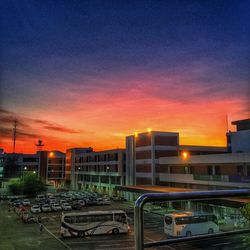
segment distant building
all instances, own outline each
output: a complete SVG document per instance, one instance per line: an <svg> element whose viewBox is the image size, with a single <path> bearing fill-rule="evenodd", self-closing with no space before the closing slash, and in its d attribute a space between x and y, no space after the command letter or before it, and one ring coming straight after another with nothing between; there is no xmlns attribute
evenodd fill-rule
<svg viewBox="0 0 250 250"><path fill-rule="evenodd" d="M38 175L44 179L48 183L58 186L64 185L65 179L65 154L61 152L57 151L40 151L35 154L0 154L0 177L2 176L3 179L7 180L11 178L19 177L25 174L25 172L31 172Z"/></svg>

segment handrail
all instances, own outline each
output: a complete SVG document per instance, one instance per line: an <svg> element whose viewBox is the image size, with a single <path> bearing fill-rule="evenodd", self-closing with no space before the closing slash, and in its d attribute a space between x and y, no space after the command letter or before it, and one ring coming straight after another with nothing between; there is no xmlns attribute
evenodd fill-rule
<svg viewBox="0 0 250 250"><path fill-rule="evenodd" d="M135 250L142 250L149 247L156 246L160 246L168 244L174 240L167 240L150 243L144 243L144 227L143 208L145 204L149 202L160 201L168 201L191 200L199 200L220 198L229 197L250 196L250 189L239 189L237 190L224 190L204 191L182 192L157 193L150 193L141 195L135 202L134 213L134 218L135 226L134 224L135 234ZM204 238L216 237L224 235L229 233L215 233L217 234L202 236L196 236L185 238L180 238L174 239L175 243L179 242L188 241L193 239ZM234 233L236 233L239 231L243 232L243 230L239 230ZM230 232L231 234L234 232Z"/></svg>

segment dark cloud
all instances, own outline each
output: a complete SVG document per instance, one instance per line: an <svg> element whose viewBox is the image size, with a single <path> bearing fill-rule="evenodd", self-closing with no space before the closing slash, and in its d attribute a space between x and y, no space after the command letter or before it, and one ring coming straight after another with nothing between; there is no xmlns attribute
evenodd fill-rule
<svg viewBox="0 0 250 250"><path fill-rule="evenodd" d="M22 133L19 129L18 133L19 135L28 137L28 136L32 137L36 136L34 134L26 133L23 131L30 129L31 131L32 124L36 123L42 125L42 129L57 131L63 133L71 133L73 134L80 133L80 131L76 130L48 121L44 120L27 118L23 116L22 117L15 114L7 110L1 109L0 112L0 117L2 132L3 132L9 136L8 133L9 130L13 131L12 130L14 123L15 119L17 122L17 127L21 127L22 129Z"/></svg>
<svg viewBox="0 0 250 250"><path fill-rule="evenodd" d="M51 122L45 120L35 119L37 120L33 120L37 123L43 125L43 128L48 130L52 130L65 133L80 133L80 131L76 130L66 127L63 126L58 124L55 124Z"/></svg>
<svg viewBox="0 0 250 250"><path fill-rule="evenodd" d="M47 129L48 130L52 130L65 133L70 133L74 134L76 133L80 133L80 131L79 131L65 127L64 127L57 125L52 125L48 126L44 126L43 128Z"/></svg>
<svg viewBox="0 0 250 250"><path fill-rule="evenodd" d="M1 139L11 139L13 135L13 129L4 127L0 127L0 135ZM32 133L28 133L25 131L21 130L17 130L17 139L25 139L36 138L37 136L37 135Z"/></svg>

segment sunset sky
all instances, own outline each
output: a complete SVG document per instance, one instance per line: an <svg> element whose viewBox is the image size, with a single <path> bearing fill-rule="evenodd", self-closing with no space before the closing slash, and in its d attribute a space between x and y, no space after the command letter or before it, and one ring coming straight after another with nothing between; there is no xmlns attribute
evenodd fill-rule
<svg viewBox="0 0 250 250"><path fill-rule="evenodd" d="M153 130L179 132L181 144L224 146L226 144L227 116L229 122L250 117L250 18L249 13L250 1L177 1L138 1L75 1L5 0L0 2L1 23L0 128L0 147L8 152L12 152L12 128L14 119L18 120L16 152L31 153L36 151L35 143L41 138L45 145L44 149L56 149L64 151L71 147L92 147L97 150L125 147L125 136L138 132L145 132L149 127Z"/></svg>

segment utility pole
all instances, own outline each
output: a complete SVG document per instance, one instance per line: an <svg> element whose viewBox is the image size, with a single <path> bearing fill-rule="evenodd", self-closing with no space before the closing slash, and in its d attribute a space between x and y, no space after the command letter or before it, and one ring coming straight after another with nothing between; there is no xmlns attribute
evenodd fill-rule
<svg viewBox="0 0 250 250"><path fill-rule="evenodd" d="M16 140L16 131L17 125L17 121L15 118L14 122L13 135L13 154L15 154L15 150Z"/></svg>

